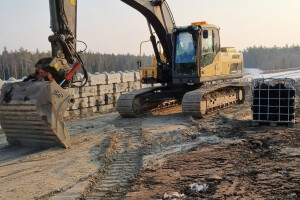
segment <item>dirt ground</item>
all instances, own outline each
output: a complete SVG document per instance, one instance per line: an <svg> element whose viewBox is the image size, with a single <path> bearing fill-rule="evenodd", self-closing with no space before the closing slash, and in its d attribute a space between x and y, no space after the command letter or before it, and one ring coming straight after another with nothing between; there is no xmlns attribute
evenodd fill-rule
<svg viewBox="0 0 300 200"><path fill-rule="evenodd" d="M118 197L98 197L98 199L164 199L173 199L166 196L181 196L176 199L300 199L300 116L297 114L297 123L293 129L286 126L271 127L267 125L256 127L251 127L251 118L250 101L248 98L244 105L236 105L230 108L211 114L203 119L195 119L181 113L180 107L159 114L149 115L136 119L123 119L116 113L107 114L96 118L67 122L72 141L71 149L52 148L41 151L33 149L8 145L3 134L0 134L0 199L96 199L101 191L96 188L109 187L113 176L109 175L113 167L117 174L123 171L122 163L126 165L125 161L119 158L123 156L126 160L130 159L126 152L134 152L130 158L133 163L126 163L135 168L126 168L128 175L124 176L131 184L125 184L122 190L111 187L111 193L121 191ZM207 188L198 192L191 192L190 185L194 183L206 184ZM137 138L128 138L134 134Z"/></svg>

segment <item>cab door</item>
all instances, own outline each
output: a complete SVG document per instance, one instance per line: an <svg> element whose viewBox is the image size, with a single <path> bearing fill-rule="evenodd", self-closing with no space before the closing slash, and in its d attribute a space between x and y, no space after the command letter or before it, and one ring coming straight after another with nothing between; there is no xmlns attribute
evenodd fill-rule
<svg viewBox="0 0 300 200"><path fill-rule="evenodd" d="M214 60L215 74L215 75L219 76L217 75L222 75L222 70L223 72L221 61L221 57L218 53L220 52L221 46L220 48L220 43L219 30L215 29L213 29L213 36L214 52L215 56L216 56Z"/></svg>

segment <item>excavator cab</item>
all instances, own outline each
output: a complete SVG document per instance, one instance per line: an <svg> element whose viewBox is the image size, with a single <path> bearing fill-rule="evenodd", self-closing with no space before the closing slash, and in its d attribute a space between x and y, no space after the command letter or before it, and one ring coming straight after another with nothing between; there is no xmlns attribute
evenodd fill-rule
<svg viewBox="0 0 300 200"><path fill-rule="evenodd" d="M205 82L228 79L239 78L243 76L243 69L242 54L236 52L234 48L221 48L220 43L219 28L206 22L198 22L186 27L175 28L173 31L174 44L173 55L173 85L200 85Z"/></svg>

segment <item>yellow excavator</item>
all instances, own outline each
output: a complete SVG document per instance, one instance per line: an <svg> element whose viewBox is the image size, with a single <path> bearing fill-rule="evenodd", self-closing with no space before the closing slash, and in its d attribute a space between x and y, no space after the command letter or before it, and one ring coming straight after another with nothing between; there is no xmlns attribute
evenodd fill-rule
<svg viewBox="0 0 300 200"><path fill-rule="evenodd" d="M219 28L206 22L197 22L187 26L180 27L175 25L174 19L168 4L165 0L136 1L128 0L121 0L138 11L145 16L148 21L150 33L150 40L152 43L155 55L154 61L151 67L145 67L142 71L142 83L159 83L163 86L147 88L122 95L117 102L117 110L121 116L128 117L136 117L144 114L158 107L164 109L164 105L177 104L182 104L182 109L184 113L197 117L201 117L205 114L229 105L235 103L243 103L245 96L244 85L223 82L227 80L241 78L243 75L243 56L231 47L220 48ZM153 33L155 31L164 52L160 53L158 49L156 39ZM218 84L209 84L207 83L217 83Z"/></svg>
<svg viewBox="0 0 300 200"><path fill-rule="evenodd" d="M179 27L175 25L174 19L166 0L120 0L138 11L145 16L148 22L150 33L150 39L152 43L155 55L154 61L151 67L143 68L142 73L142 82L146 84L159 83L163 86L141 89L121 96L117 103L117 110L122 117L137 117L146 113L157 107L163 108L166 103L173 102L182 104L183 112L193 116L200 117L211 111L236 103L242 103L245 97L244 86L230 83L206 84L215 82L243 77L243 59L242 54L236 52L234 48L220 48L219 27L202 22L194 23L188 26ZM68 131L63 120L63 114L75 101L64 89L69 87L78 80L73 75L79 68L83 68L85 79L80 86L84 86L88 78L87 74L79 54L76 49L77 0L49 0L51 21L51 29L54 34L48 37L52 48L52 57L40 59L36 65L36 71L21 82L3 84L0 100L0 123L9 143L42 148L58 145L66 148L70 147L70 139ZM164 52L159 52L157 40L153 32L155 32Z"/></svg>

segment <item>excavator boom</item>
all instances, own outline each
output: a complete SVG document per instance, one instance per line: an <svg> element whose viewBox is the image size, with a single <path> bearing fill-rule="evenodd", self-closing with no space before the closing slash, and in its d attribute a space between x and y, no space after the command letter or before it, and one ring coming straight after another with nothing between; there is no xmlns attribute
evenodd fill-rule
<svg viewBox="0 0 300 200"><path fill-rule="evenodd" d="M167 59L171 59L172 55L172 32L174 27L175 29L175 24L173 16L166 1L164 0L120 0L123 2L127 4L138 11L144 16L154 29L163 48L164 52L165 55Z"/></svg>

